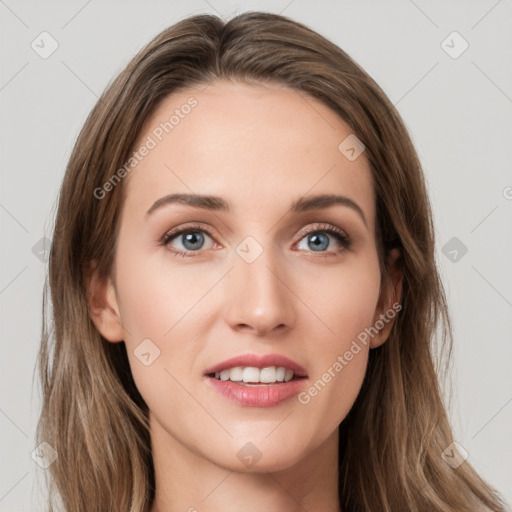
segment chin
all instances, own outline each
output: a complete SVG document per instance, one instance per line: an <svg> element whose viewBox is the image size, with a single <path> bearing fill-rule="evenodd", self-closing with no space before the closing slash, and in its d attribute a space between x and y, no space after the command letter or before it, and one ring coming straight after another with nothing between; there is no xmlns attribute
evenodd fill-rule
<svg viewBox="0 0 512 512"><path fill-rule="evenodd" d="M205 454L213 463L228 470L243 473L265 473L285 470L299 463L306 456L307 450L302 437L297 431L295 436L282 431L280 436L275 432L271 434L275 439L265 439L267 432L263 433L260 429L254 436L244 435L242 439L230 439L229 443L217 443L222 452Z"/></svg>
<svg viewBox="0 0 512 512"><path fill-rule="evenodd" d="M290 468L297 464L302 457L298 457L296 452L294 453L277 454L273 453L272 455L262 453L261 458L252 462L246 462L238 460L228 459L230 460L217 461L216 464L228 470L240 473L250 473L254 474L263 473L272 473L282 471Z"/></svg>

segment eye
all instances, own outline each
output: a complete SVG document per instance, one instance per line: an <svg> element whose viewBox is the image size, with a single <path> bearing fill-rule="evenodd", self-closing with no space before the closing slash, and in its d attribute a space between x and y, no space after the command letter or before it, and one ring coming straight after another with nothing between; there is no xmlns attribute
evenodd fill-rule
<svg viewBox="0 0 512 512"><path fill-rule="evenodd" d="M203 247L206 238L213 240L210 234L200 226L187 226L176 230L173 230L165 234L162 240L162 244L169 247L171 252L178 256L189 257L195 257L194 252L199 252ZM183 247L178 247L178 249L173 248L171 243L175 240Z"/></svg>
<svg viewBox="0 0 512 512"><path fill-rule="evenodd" d="M297 248L308 251L324 253L330 246L330 239L334 238L344 249L348 249L351 245L351 241L347 235L343 231L336 227L329 224L324 224L300 233L301 239L299 245L304 239L305 242L301 248L300 244ZM328 253L324 255L327 256L332 255L332 252Z"/></svg>

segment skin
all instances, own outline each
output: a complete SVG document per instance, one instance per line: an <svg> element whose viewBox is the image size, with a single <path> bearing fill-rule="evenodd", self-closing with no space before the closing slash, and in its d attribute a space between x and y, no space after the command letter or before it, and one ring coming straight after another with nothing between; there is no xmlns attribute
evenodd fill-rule
<svg viewBox="0 0 512 512"><path fill-rule="evenodd" d="M375 201L370 168L364 154L350 162L337 147L352 131L334 112L316 100L280 86L217 81L204 88L192 88L170 95L157 109L139 138L138 148L157 126L194 95L199 104L137 165L128 178L115 257L115 275L106 281L92 277L90 315L103 337L112 342L125 342L134 380L150 411L151 438L156 475L156 496L151 511L339 511L338 482L338 428L356 399L365 374L369 350L385 342L392 324L391 320L308 404L300 404L296 397L270 408L245 407L228 400L206 384L203 374L208 367L237 355L279 353L296 361L307 370L306 390L349 348L353 340L401 298L401 275L395 270L388 300L381 289L375 232ZM231 212L210 211L176 203L144 215L156 200L172 192L219 195L230 203ZM360 206L367 224L354 209L339 204L310 212L287 213L292 202L303 196L323 193L347 196ZM175 256L171 250L187 250L185 236L177 236L166 246L160 241L168 231L194 221L203 227L204 243L195 241L195 257ZM318 236L321 222L340 228L353 241L347 249L330 233L318 250L301 231L305 228ZM264 251L253 263L246 262L235 250L248 235L254 238ZM160 356L146 367L133 351L147 337L160 349ZM256 464L246 465L236 455L250 441L262 455ZM388 260L393 270L395 254Z"/></svg>

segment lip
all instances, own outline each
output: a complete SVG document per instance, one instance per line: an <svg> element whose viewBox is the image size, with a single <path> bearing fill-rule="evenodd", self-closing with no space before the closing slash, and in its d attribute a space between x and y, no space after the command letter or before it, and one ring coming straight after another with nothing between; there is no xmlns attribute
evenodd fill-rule
<svg viewBox="0 0 512 512"><path fill-rule="evenodd" d="M223 396L240 405L248 407L273 407L298 394L307 380L307 372L301 365L289 358L279 354L267 354L263 355L253 354L245 354L228 359L209 368L204 373L207 383ZM294 371L294 379L287 382L282 382L271 384L256 384L250 385L229 381L223 381L216 379L210 375L235 367L255 367L260 369L271 366L284 367Z"/></svg>
<svg viewBox="0 0 512 512"><path fill-rule="evenodd" d="M211 377L206 377L206 381L209 385L223 396L232 401L240 405L247 407L255 407L264 408L273 407L298 394L305 385L307 378L301 378L284 383L268 384L243 385L235 382L218 380Z"/></svg>
<svg viewBox="0 0 512 512"><path fill-rule="evenodd" d="M283 367L291 369L297 377L307 377L307 372L301 365L287 357L279 354L267 354L263 355L253 354L244 354L229 359L219 363L207 369L204 373L205 376L227 369L235 367L255 367L260 369L273 366L279 367Z"/></svg>

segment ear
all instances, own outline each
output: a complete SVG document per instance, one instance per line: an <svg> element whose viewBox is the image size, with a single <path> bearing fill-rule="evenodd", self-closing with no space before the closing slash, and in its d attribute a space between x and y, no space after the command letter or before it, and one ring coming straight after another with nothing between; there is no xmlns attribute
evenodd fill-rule
<svg viewBox="0 0 512 512"><path fill-rule="evenodd" d="M89 315L91 319L102 336L110 342L118 342L124 340L124 334L121 321L115 287L110 277L101 278L97 270L96 262L92 261L88 267L85 277L87 292L87 300Z"/></svg>
<svg viewBox="0 0 512 512"><path fill-rule="evenodd" d="M396 316L401 309L402 283L403 277L402 272L397 265L397 261L401 254L401 250L397 248L393 248L389 253L387 262L389 270L390 278L386 286L381 292L377 306L373 324L371 325L379 330L378 334L372 337L370 344L370 348L376 348L382 345L388 338Z"/></svg>

